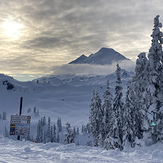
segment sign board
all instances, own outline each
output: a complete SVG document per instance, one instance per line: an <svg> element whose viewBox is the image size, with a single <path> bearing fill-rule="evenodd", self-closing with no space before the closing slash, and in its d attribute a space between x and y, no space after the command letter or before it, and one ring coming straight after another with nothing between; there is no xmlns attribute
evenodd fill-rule
<svg viewBox="0 0 163 163"><path fill-rule="evenodd" d="M19 135L17 136L23 135L28 136L30 131L30 126L31 116L17 115L11 115L10 128L10 135Z"/></svg>

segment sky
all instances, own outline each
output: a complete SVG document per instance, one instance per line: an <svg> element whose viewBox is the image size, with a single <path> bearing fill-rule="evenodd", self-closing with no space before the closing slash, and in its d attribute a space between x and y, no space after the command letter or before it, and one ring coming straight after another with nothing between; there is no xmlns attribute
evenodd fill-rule
<svg viewBox="0 0 163 163"><path fill-rule="evenodd" d="M163 4L163 0L92 0L0 0L0 69L0 73L6 74L20 80L28 80L56 72L57 67L65 65L83 54L87 56L98 51L102 47L112 48L131 60L135 61L140 52L148 52L151 44L151 35L153 27L153 20L156 15L160 15L160 22L163 22L163 12L162 8Z"/></svg>

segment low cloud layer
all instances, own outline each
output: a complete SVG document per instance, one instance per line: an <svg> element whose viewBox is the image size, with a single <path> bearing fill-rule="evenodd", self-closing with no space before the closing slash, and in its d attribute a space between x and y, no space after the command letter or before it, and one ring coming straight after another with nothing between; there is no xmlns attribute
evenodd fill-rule
<svg viewBox="0 0 163 163"><path fill-rule="evenodd" d="M84 75L90 75L88 74L97 75L107 75L111 74L116 71L116 67L117 63L114 63L110 65L98 65L82 64L68 64L60 66L57 66L53 67L54 75L63 74L67 74ZM126 69L128 71L134 71L135 67L135 63L132 61L123 61L119 63L119 65L122 69Z"/></svg>

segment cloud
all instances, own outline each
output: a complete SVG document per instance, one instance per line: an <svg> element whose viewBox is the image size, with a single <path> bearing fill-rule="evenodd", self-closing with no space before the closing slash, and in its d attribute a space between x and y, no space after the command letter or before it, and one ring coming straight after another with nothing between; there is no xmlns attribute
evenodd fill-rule
<svg viewBox="0 0 163 163"><path fill-rule="evenodd" d="M59 40L59 38L53 37L47 37L43 36L45 37L41 36L43 37L38 37L32 40L26 41L25 44L26 42L26 46L23 47L32 48L30 47L37 48L35 47L40 48L40 47L43 48L48 48L49 49L54 48L54 44L58 44Z"/></svg>
<svg viewBox="0 0 163 163"><path fill-rule="evenodd" d="M110 65L98 65L82 64L68 64L60 66L55 66L53 67L54 75L68 74L83 75L91 75L89 74L96 75L107 75L112 73L115 72L117 63L113 63ZM129 71L134 71L135 67L135 63L131 61L123 61L119 63L120 67Z"/></svg>
<svg viewBox="0 0 163 163"><path fill-rule="evenodd" d="M52 0L41 0L37 1L31 0L6 0L8 1L0 0L0 29L5 20L13 20L24 25L24 27L21 31L23 35L17 40L12 40L6 37L2 29L0 32L0 44L1 52L0 67L2 72L12 74L27 73L32 74L36 72L39 74L50 73L54 66L68 63L78 57L82 54L89 55L92 53L96 53L101 47L107 47L112 48L119 52L128 58L135 60L138 54L143 51L148 52L151 40L150 35L152 33L153 19L157 14L160 14L160 19L163 23L162 1L160 0L153 1L131 0L85 0L65 0ZM60 71L64 71L65 65L60 67ZM93 72L93 67L88 67ZM69 64L67 67L71 70Z"/></svg>

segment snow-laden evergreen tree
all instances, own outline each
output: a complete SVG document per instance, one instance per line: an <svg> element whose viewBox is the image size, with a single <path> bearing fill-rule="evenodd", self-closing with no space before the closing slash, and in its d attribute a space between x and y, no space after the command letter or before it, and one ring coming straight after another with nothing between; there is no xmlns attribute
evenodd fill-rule
<svg viewBox="0 0 163 163"><path fill-rule="evenodd" d="M111 128L113 124L112 123L112 118L114 118L112 114L113 114L113 105L112 107L113 103L113 96L110 91L109 80L107 82L107 86L106 91L105 91L103 96L104 100L103 106L104 114L104 119L105 133L105 137L107 136L110 131Z"/></svg>
<svg viewBox="0 0 163 163"><path fill-rule="evenodd" d="M104 99L103 107L104 111L104 123L105 133L104 148L107 149L112 149L117 148L113 145L115 145L115 141L114 140L118 139L115 136L116 124L115 112L113 110L113 96L110 91L109 80L107 82L106 92L105 90L103 97Z"/></svg>
<svg viewBox="0 0 163 163"><path fill-rule="evenodd" d="M77 134L77 133L76 129L77 128L73 127L73 134L75 138Z"/></svg>
<svg viewBox="0 0 163 163"><path fill-rule="evenodd" d="M119 148L119 145L117 145L118 140L118 136L116 135L118 135L117 124L117 119L115 115L115 114L114 110L113 113L112 111L110 117L111 119L109 121L109 126L110 126L108 134L106 136L104 143L104 148L108 150L108 149L112 149Z"/></svg>
<svg viewBox="0 0 163 163"><path fill-rule="evenodd" d="M125 107L123 108L130 112L130 117L131 115L133 125L131 125L131 131L133 132L132 135L134 140L138 138L138 139L142 139L143 137L144 132L147 132L149 129L149 122L147 114L148 114L147 110L144 103L144 97L143 97L145 93L145 86L143 89L142 84L143 83L139 83L139 80L137 80L136 76L135 76L130 83L130 84L128 87L129 91L127 92L126 103L127 107ZM131 144L132 147L132 142L130 142ZM125 110L125 114L127 113Z"/></svg>
<svg viewBox="0 0 163 163"><path fill-rule="evenodd" d="M161 97L163 97L161 89L163 88L162 82L163 76L163 64L162 60L163 52L162 53L163 33L159 29L163 26L162 25L159 21L159 16L157 15L154 19L154 27L152 35L151 34L152 39L152 43L148 55L149 61L146 57L145 53L140 53L136 62L135 75L131 80L129 88L130 90L128 94L129 101L134 115L133 119L134 125L133 135L134 135L139 139L143 138L144 137L149 137L150 134L154 142L158 141L162 131L162 129L159 124L162 122L162 116L160 116L162 113L162 101Z"/></svg>
<svg viewBox="0 0 163 163"><path fill-rule="evenodd" d="M163 102L162 103L163 96L163 92L162 94L163 86L163 53L162 48L163 38L163 34L160 30L161 26L162 28L162 23L159 22L159 15L157 15L154 19L154 27L153 32L151 36L152 38L152 42L151 47L148 54L149 60L150 72L152 84L154 85L155 96L154 100L155 98L154 104L155 102L155 107L152 107L151 105L150 109L153 114L152 124L156 124L154 125L152 125L152 137L154 142L156 142L163 138L163 127L162 123L163 117L163 106L162 108Z"/></svg>
<svg viewBox="0 0 163 163"><path fill-rule="evenodd" d="M63 143L66 144L74 143L74 139L73 130L71 128L70 123L66 123L66 132L65 139Z"/></svg>
<svg viewBox="0 0 163 163"><path fill-rule="evenodd" d="M123 89L121 79L121 69L119 66L119 64L117 64L116 77L115 96L113 100L113 106L112 103L112 96L109 91L109 82L107 88L107 89L104 95L104 107L105 105L109 108L106 110L105 108L105 119L108 119L109 117L109 121L106 120L106 132L108 132L104 144L104 148L107 149L112 149L119 148L121 151L123 148L123 138L124 130L123 132L124 121L123 114L124 116L123 109L123 105L122 95L123 97L122 91Z"/></svg>
<svg viewBox="0 0 163 163"><path fill-rule="evenodd" d="M121 67L120 69L119 64L117 64L116 77L116 81L115 92L115 96L113 102L113 109L116 115L116 117L119 117L121 114L123 110L123 106L122 95L123 97L122 90L123 90L121 78Z"/></svg>
<svg viewBox="0 0 163 163"><path fill-rule="evenodd" d="M121 67L120 69L119 64L117 64L116 77L115 95L113 102L113 110L115 114L115 117L117 122L116 126L117 125L114 135L117 139L117 142L115 143L115 147L120 149L121 151L123 148L123 120L124 122L123 117L123 104L122 95L123 97L122 90L123 90L121 78Z"/></svg>
<svg viewBox="0 0 163 163"><path fill-rule="evenodd" d="M48 122L47 131L47 135L46 140L47 138L46 142L51 142L52 135L51 134L51 119L52 118L48 117Z"/></svg>
<svg viewBox="0 0 163 163"><path fill-rule="evenodd" d="M88 132L90 135L91 131L91 128L89 122L86 126L87 130L87 134Z"/></svg>
<svg viewBox="0 0 163 163"><path fill-rule="evenodd" d="M141 80L141 81L140 83L144 81L142 80L149 80L149 70L150 72L148 65L149 67L149 62L146 56L146 53L143 52L138 55L138 60L137 58L136 63L135 72L136 80Z"/></svg>
<svg viewBox="0 0 163 163"><path fill-rule="evenodd" d="M135 141L136 137L135 132L135 124L136 126L134 119L135 119L135 115L133 109L133 108L129 99L129 92L131 91L129 85L127 88L125 103L124 106L124 116L123 114L124 119L124 123L123 130L124 128L123 144L124 147L134 147L135 145Z"/></svg>
<svg viewBox="0 0 163 163"><path fill-rule="evenodd" d="M87 129L85 125L82 125L82 133L87 133Z"/></svg>
<svg viewBox="0 0 163 163"><path fill-rule="evenodd" d="M51 127L50 131L51 133L50 134L51 142L56 142L57 141L56 138L56 125L54 124L53 126L49 126Z"/></svg>
<svg viewBox="0 0 163 163"><path fill-rule="evenodd" d="M91 134L93 138L93 140L94 146L98 146L100 145L101 137L101 127L103 119L103 115L102 102L97 91L93 90L93 96L91 100L91 102L90 109L91 107L89 121L90 122Z"/></svg>
<svg viewBox="0 0 163 163"><path fill-rule="evenodd" d="M77 127L76 134L79 135L79 127Z"/></svg>
<svg viewBox="0 0 163 163"><path fill-rule="evenodd" d="M50 133L51 137L49 138L51 138L50 142L54 142L53 139L53 128L54 127L50 126Z"/></svg>
<svg viewBox="0 0 163 163"><path fill-rule="evenodd" d="M162 23L159 22L159 15L157 15L154 19L154 24L153 33L151 34L152 40L151 48L150 48L148 56L150 65L150 69L152 74L155 75L155 73L157 74L161 66L162 58L163 60L162 56L163 58L162 45L161 45L163 42L163 34L160 30L161 26L162 28Z"/></svg>
<svg viewBox="0 0 163 163"><path fill-rule="evenodd" d="M149 60L150 76L151 83L154 85L155 97L156 97L154 102L159 103L159 101L161 101L160 97L160 93L162 89L163 71L163 53L162 48L163 38L163 34L160 30L162 26L162 23L159 22L159 15L157 15L154 19L154 27L153 32L151 36L152 38L152 43L149 52L148 56Z"/></svg>
<svg viewBox="0 0 163 163"><path fill-rule="evenodd" d="M53 142L57 142L56 127L55 123L53 126L53 132L52 136L53 134L52 140Z"/></svg>
<svg viewBox="0 0 163 163"><path fill-rule="evenodd" d="M47 121L46 123L46 117L44 116L41 121L43 126L46 125Z"/></svg>
<svg viewBox="0 0 163 163"><path fill-rule="evenodd" d="M57 119L57 124L58 132L61 132L62 130L62 122L60 118Z"/></svg>
<svg viewBox="0 0 163 163"><path fill-rule="evenodd" d="M60 142L60 135L58 131L57 130L56 138L56 142Z"/></svg>
<svg viewBox="0 0 163 163"><path fill-rule="evenodd" d="M47 131L44 131L43 138L43 143L46 144L47 142Z"/></svg>
<svg viewBox="0 0 163 163"><path fill-rule="evenodd" d="M158 101L157 100L156 107L156 108L153 113L153 117L152 128L152 133L151 131L152 135L152 138L155 144L157 141L163 140L163 106L162 102Z"/></svg>
<svg viewBox="0 0 163 163"><path fill-rule="evenodd" d="M37 131L36 142L40 143L43 142L43 126L41 122L41 120L39 120L37 126Z"/></svg>

